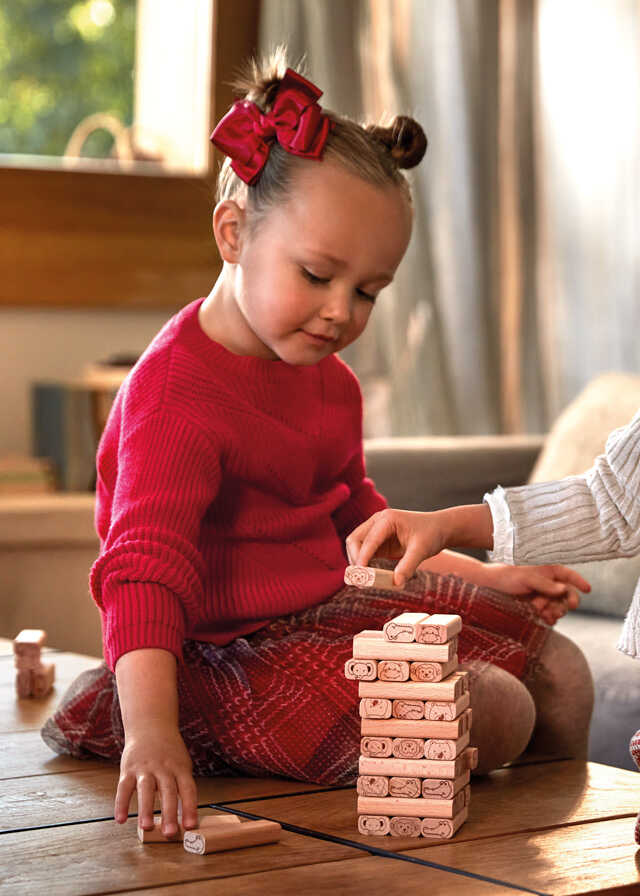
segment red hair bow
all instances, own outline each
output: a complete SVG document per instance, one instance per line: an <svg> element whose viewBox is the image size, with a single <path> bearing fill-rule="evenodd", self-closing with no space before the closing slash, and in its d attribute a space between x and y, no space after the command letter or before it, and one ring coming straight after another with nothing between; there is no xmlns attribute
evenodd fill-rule
<svg viewBox="0 0 640 896"><path fill-rule="evenodd" d="M331 125L329 118L323 114L317 100L323 94L317 87L289 67L281 82L271 111L265 114L255 103L247 100L238 100L220 121L209 138L220 150L232 159L231 168L245 183L255 184L268 158L271 145L275 140L288 152L305 158L320 159Z"/></svg>

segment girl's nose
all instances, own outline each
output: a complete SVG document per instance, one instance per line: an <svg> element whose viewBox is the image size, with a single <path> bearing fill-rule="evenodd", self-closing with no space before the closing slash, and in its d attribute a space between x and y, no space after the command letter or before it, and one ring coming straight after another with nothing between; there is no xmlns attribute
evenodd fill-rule
<svg viewBox="0 0 640 896"><path fill-rule="evenodd" d="M326 298L320 313L323 318L341 325L348 323L351 317L351 297L343 290L333 290Z"/></svg>

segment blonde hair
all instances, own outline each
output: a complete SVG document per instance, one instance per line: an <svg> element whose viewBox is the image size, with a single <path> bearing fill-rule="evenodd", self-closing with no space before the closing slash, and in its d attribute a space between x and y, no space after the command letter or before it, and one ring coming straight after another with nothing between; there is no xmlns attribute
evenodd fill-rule
<svg viewBox="0 0 640 896"><path fill-rule="evenodd" d="M376 186L397 185L411 202L410 184L400 169L413 167L421 161L427 148L427 139L420 124L412 118L398 115L388 126L377 124L362 125L328 110L323 107L323 111L333 123L321 158L336 162L355 175ZM255 227L275 203L286 200L289 194L294 172L299 165L307 164L306 160L290 154L275 141L271 146L268 159L256 183L248 187L232 170L229 157L225 158L218 176L216 200L233 199L242 201L248 212L251 226ZM255 102L265 114L270 110L282 79L288 66L285 48L281 46L261 62L251 59L232 87L244 98Z"/></svg>

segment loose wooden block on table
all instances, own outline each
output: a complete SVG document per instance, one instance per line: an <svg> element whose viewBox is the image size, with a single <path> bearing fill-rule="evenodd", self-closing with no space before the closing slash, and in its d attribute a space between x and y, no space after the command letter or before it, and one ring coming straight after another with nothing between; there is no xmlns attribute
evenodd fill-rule
<svg viewBox="0 0 640 896"><path fill-rule="evenodd" d="M450 665L456 656L457 639L444 644L395 643L387 640L381 631L371 630L366 630L354 636L353 641L353 657L358 659L419 661L428 662L436 662Z"/></svg>
<svg viewBox="0 0 640 896"><path fill-rule="evenodd" d="M185 851L201 855L224 851L275 843L279 840L282 834L282 828L278 823L266 820L259 820L245 822L238 825L226 825L206 826L194 831L185 831L183 843Z"/></svg>
<svg viewBox="0 0 640 896"><path fill-rule="evenodd" d="M154 820L154 827L150 830L146 830L138 826L137 831L138 838L140 842L146 844L157 843L178 842L182 844L186 831L179 822L177 826L177 832L173 835L167 836L162 831L162 819L158 818ZM208 815L202 816L199 820L198 829L207 828L215 828L229 825L234 826L240 824L240 819L237 815L225 814L216 815Z"/></svg>
<svg viewBox="0 0 640 896"><path fill-rule="evenodd" d="M468 699L457 704L462 707L460 712L469 707L469 693L465 691L466 683L466 673L461 674L456 673L439 682L402 682L358 681L358 694L360 698L367 697L376 697L390 699L417 700L439 702L456 702L464 696Z"/></svg>

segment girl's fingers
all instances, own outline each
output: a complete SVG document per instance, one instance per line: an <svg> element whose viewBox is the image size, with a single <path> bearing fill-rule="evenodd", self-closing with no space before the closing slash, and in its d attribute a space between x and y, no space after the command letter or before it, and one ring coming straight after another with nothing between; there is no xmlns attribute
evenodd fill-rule
<svg viewBox="0 0 640 896"><path fill-rule="evenodd" d="M367 533L374 524L376 519L375 513L374 515L354 529L345 540L345 544L348 558L351 565L358 565L358 559L362 543Z"/></svg>
<svg viewBox="0 0 640 896"><path fill-rule="evenodd" d="M131 798L135 788L135 778L130 775L121 775L118 783L114 807L114 816L117 823L122 824L127 820Z"/></svg>
<svg viewBox="0 0 640 896"><path fill-rule="evenodd" d="M547 576L532 569L528 574L526 579L527 585L531 590L553 598L556 598L567 593L567 586L562 582L554 581Z"/></svg>
<svg viewBox="0 0 640 896"><path fill-rule="evenodd" d="M424 560L426 556L424 549L418 542L414 541L409 543L403 556L395 568L394 582L401 587L405 585L407 580L411 578L415 573L418 566Z"/></svg>
<svg viewBox="0 0 640 896"><path fill-rule="evenodd" d="M383 516L376 519L372 518L373 522L363 538L358 552L356 553L356 557L354 565L367 566L376 553L380 546L395 532L395 528L392 522Z"/></svg>
<svg viewBox="0 0 640 896"><path fill-rule="evenodd" d="M564 566L557 565L553 565L549 567L550 574L558 581L564 582L573 586L586 594L591 591L591 587L590 583L574 570Z"/></svg>
<svg viewBox="0 0 640 896"><path fill-rule="evenodd" d="M198 826L197 793L196 783L191 775L185 775L178 778L178 785L180 800L182 807L182 824L185 829L191 829Z"/></svg>
<svg viewBox="0 0 640 896"><path fill-rule="evenodd" d="M162 815L162 831L165 836L170 836L176 833L178 829L178 817L177 813L178 803L178 796L175 778L171 775L160 779L158 785L160 796Z"/></svg>
<svg viewBox="0 0 640 896"><path fill-rule="evenodd" d="M154 798L156 787L155 777L149 773L143 773L138 776L137 783L138 811L139 825L146 830L151 830L154 825L153 818Z"/></svg>

